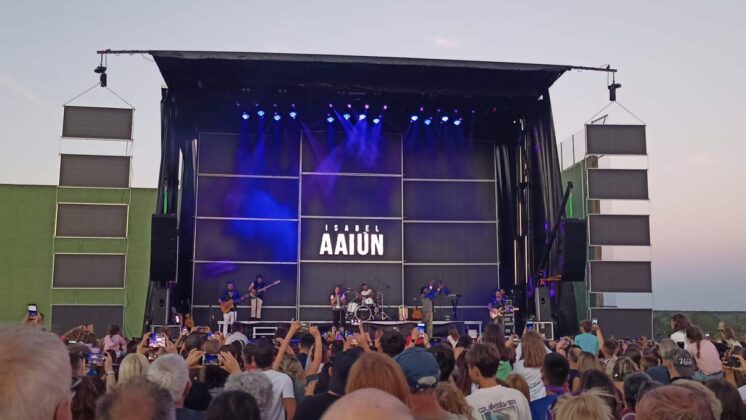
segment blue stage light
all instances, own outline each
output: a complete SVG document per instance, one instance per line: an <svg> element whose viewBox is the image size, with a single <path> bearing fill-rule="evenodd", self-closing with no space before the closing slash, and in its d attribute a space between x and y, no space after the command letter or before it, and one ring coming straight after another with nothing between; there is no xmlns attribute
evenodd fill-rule
<svg viewBox="0 0 746 420"><path fill-rule="evenodd" d="M429 126L432 122L433 121L429 118L428 118L424 120L424 124Z"/></svg>
<svg viewBox="0 0 746 420"><path fill-rule="evenodd" d="M417 115L413 115L410 117L410 121L412 122L416 122L419 118Z"/></svg>
<svg viewBox="0 0 746 420"><path fill-rule="evenodd" d="M281 120L281 116L279 114L275 114L273 117L273 118L275 121L279 121Z"/></svg>
<svg viewBox="0 0 746 420"><path fill-rule="evenodd" d="M441 119L442 122L447 122L449 119L449 117L447 116L442 116Z"/></svg>
<svg viewBox="0 0 746 420"><path fill-rule="evenodd" d="M264 117L265 113L263 110L259 110L257 113L258 116L260 117Z"/></svg>
<svg viewBox="0 0 746 420"><path fill-rule="evenodd" d="M379 124L381 121L382 120L378 117L377 117L372 120L374 124Z"/></svg>
<svg viewBox="0 0 746 420"><path fill-rule="evenodd" d="M289 116L293 119L295 119L297 117L297 113L295 111L291 111L289 114Z"/></svg>
<svg viewBox="0 0 746 420"><path fill-rule="evenodd" d="M453 124L456 126L459 126L461 123L461 119L456 119L458 120L454 120Z"/></svg>
<svg viewBox="0 0 746 420"><path fill-rule="evenodd" d="M360 114L358 118L360 122L361 121L364 120L368 117L367 116L366 114Z"/></svg>
<svg viewBox="0 0 746 420"><path fill-rule="evenodd" d="M241 117L242 117L243 120L248 120L250 116L247 112L243 112Z"/></svg>
<svg viewBox="0 0 746 420"><path fill-rule="evenodd" d="M345 120L349 120L351 117L351 115L349 113L345 113L344 115L343 113L343 117Z"/></svg>
<svg viewBox="0 0 746 420"><path fill-rule="evenodd" d="M334 118L332 116L328 116L326 119L327 122L331 124L332 123L334 122Z"/></svg>

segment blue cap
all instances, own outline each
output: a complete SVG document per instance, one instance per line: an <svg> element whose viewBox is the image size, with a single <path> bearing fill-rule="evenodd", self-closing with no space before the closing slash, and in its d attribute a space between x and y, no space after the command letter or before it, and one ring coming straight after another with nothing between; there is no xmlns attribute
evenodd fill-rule
<svg viewBox="0 0 746 420"><path fill-rule="evenodd" d="M430 353L423 348L413 347L396 356L394 360L399 364L402 369L412 392L418 392L436 387L440 377L440 369L436 358Z"/></svg>

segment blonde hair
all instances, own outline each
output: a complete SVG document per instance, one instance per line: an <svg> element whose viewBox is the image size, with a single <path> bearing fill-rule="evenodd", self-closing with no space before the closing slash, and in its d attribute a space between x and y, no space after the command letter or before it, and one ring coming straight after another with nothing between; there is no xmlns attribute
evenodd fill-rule
<svg viewBox="0 0 746 420"><path fill-rule="evenodd" d="M72 394L70 390L72 374L68 352L60 339L54 334L25 326L0 326L0 366L2 370L2 380L0 380L0 419L53 419L58 406L71 402ZM65 410L70 414L70 407Z"/></svg>
<svg viewBox="0 0 746 420"><path fill-rule="evenodd" d="M573 420L577 419L590 420L610 420L614 418L613 414L611 409L604 399L610 397L606 393L594 389L585 392L577 396L564 396L559 398L555 406L552 410L554 420Z"/></svg>
<svg viewBox="0 0 746 420"><path fill-rule="evenodd" d="M578 370L578 376L582 375L586 371L596 369L594 370L604 371L597 357L591 353L587 352L582 352L578 358L578 364L577 362Z"/></svg>
<svg viewBox="0 0 746 420"><path fill-rule="evenodd" d="M134 377L146 375L150 364L146 356L138 353L132 353L125 356L120 365L118 377L118 382L122 383Z"/></svg>
<svg viewBox="0 0 746 420"><path fill-rule="evenodd" d="M386 392L396 397L409 407L410 403L410 394L408 384L403 372L398 364L392 359L386 355L375 352L365 352L353 365L349 373L345 392L348 394L354 391L365 388L375 388Z"/></svg>
<svg viewBox="0 0 746 420"><path fill-rule="evenodd" d="M521 392L525 396L528 401L531 401L529 385L523 376L515 373L511 373L506 379L505 382L509 388L515 389Z"/></svg>
<svg viewBox="0 0 746 420"><path fill-rule="evenodd" d="M436 397L441 408L451 413L463 416L469 420L473 420L472 411L463 394L451 381L447 382L440 382L436 388Z"/></svg>
<svg viewBox="0 0 746 420"><path fill-rule="evenodd" d="M547 351L542 338L536 331L530 330L525 332L521 338L522 356L525 367L542 367Z"/></svg>
<svg viewBox="0 0 746 420"><path fill-rule="evenodd" d="M305 379L305 372L302 367L299 361L295 355L286 354L282 359L280 366L279 371L286 374L295 380L301 380Z"/></svg>

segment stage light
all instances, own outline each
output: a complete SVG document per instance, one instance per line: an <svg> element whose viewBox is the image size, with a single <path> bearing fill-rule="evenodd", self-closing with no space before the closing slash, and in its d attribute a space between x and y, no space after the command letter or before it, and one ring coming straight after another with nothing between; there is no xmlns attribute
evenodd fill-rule
<svg viewBox="0 0 746 420"><path fill-rule="evenodd" d="M417 115L413 115L410 117L410 121L412 122L416 122L419 118Z"/></svg>
<svg viewBox="0 0 746 420"><path fill-rule="evenodd" d="M364 109L368 110L370 108L369 104L365 104L364 107Z"/></svg>
<svg viewBox="0 0 746 420"><path fill-rule="evenodd" d="M453 124L456 126L459 126L461 123L461 119L456 119L458 120L454 120Z"/></svg>
<svg viewBox="0 0 746 420"><path fill-rule="evenodd" d="M293 119L295 119L297 117L297 113L295 111L291 111L289 114L289 116Z"/></svg>
<svg viewBox="0 0 746 420"><path fill-rule="evenodd" d="M247 120L251 117L250 116L247 112L243 112L241 117L242 117L243 120Z"/></svg>
<svg viewBox="0 0 746 420"><path fill-rule="evenodd" d="M424 120L424 124L428 126L432 123L432 120L429 118L428 118Z"/></svg>
<svg viewBox="0 0 746 420"><path fill-rule="evenodd" d="M263 110L259 110L257 113L258 116L260 117L264 117L265 113Z"/></svg>
<svg viewBox="0 0 746 420"><path fill-rule="evenodd" d="M372 120L374 124L379 124L381 121L380 117L377 117Z"/></svg>
<svg viewBox="0 0 746 420"><path fill-rule="evenodd" d="M366 114L360 114L358 118L360 122L361 121L364 120L368 117L367 116Z"/></svg>
<svg viewBox="0 0 746 420"><path fill-rule="evenodd" d="M349 113L345 113L344 115L343 113L343 117L345 120L349 120L351 117L351 115Z"/></svg>
<svg viewBox="0 0 746 420"><path fill-rule="evenodd" d="M326 119L326 121L330 124L334 122L334 118L332 116L328 116Z"/></svg>
<svg viewBox="0 0 746 420"><path fill-rule="evenodd" d="M447 122L449 119L449 117L447 116L442 116L441 119L442 122Z"/></svg>
<svg viewBox="0 0 746 420"><path fill-rule="evenodd" d="M383 109L384 111L388 109L388 106L387 105L383 105Z"/></svg>

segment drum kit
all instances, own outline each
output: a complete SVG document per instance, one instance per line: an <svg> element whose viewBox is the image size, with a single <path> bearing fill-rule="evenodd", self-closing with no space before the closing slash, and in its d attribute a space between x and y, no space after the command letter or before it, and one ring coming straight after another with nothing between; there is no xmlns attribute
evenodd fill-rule
<svg viewBox="0 0 746 420"><path fill-rule="evenodd" d="M347 305L346 321L381 321L390 319L387 314L382 310L384 293L370 290L371 293L365 296L359 292L355 292L350 287L344 291L350 296L354 292L355 298L350 301Z"/></svg>

